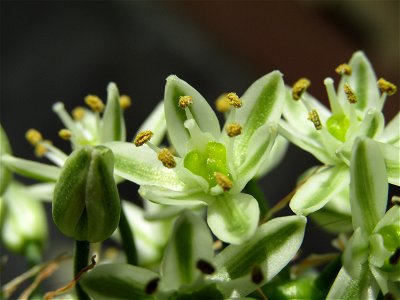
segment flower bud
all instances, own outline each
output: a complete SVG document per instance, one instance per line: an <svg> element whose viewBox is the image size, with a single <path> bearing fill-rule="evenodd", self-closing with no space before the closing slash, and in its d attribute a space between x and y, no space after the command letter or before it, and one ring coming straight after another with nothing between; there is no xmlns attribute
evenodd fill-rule
<svg viewBox="0 0 400 300"><path fill-rule="evenodd" d="M114 157L111 150L103 146L98 146L94 147L85 147L73 152L64 164L60 177L55 186L52 212L54 221L59 230L65 235L80 241L99 242L108 238L114 231L118 225L120 216L120 201L117 188L113 177Z"/></svg>

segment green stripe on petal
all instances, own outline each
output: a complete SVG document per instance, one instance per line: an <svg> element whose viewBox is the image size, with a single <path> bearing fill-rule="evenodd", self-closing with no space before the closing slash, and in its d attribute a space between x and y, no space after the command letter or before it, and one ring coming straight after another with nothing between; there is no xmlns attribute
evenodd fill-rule
<svg viewBox="0 0 400 300"><path fill-rule="evenodd" d="M380 138L380 140L393 145L393 146L400 147L400 112L398 112L394 118L387 124Z"/></svg>
<svg viewBox="0 0 400 300"><path fill-rule="evenodd" d="M260 210L256 199L250 195L242 193L232 195L227 193L225 193L217 197L208 207L207 220L209 226L213 233L220 239L225 242L233 244L239 244L250 238L256 230L259 219Z"/></svg>
<svg viewBox="0 0 400 300"><path fill-rule="evenodd" d="M125 264L105 264L96 267L91 271L83 276L79 282L88 295L94 299L145 299L156 299L154 296L147 294L145 290L148 283L153 280L159 277L159 275L149 270Z"/></svg>
<svg viewBox="0 0 400 300"><path fill-rule="evenodd" d="M324 168L308 178L305 183L298 188L290 203L290 207L296 214L307 215L322 208L328 201L342 191L349 183L349 171L347 166L343 164L337 166Z"/></svg>
<svg viewBox="0 0 400 300"><path fill-rule="evenodd" d="M163 277L162 286L169 289L178 289L183 285L188 285L193 283L201 273L195 266L200 259L212 263L213 253L212 246L213 242L211 234L206 224L202 218L191 212L186 211L177 219L172 236L165 251L161 269Z"/></svg>
<svg viewBox="0 0 400 300"><path fill-rule="evenodd" d="M107 101L101 124L100 135L100 142L121 141L125 141L126 137L126 132L124 118L122 109L119 102L119 94L118 89L115 83L111 82L107 87L108 95Z"/></svg>
<svg viewBox="0 0 400 300"><path fill-rule="evenodd" d="M399 186L400 186L400 148L398 147L393 146L389 144L381 143L377 142L378 145L381 151L384 158L389 183Z"/></svg>
<svg viewBox="0 0 400 300"><path fill-rule="evenodd" d="M58 179L62 169L54 166L32 161L18 158L10 155L6 155L1 158L1 162L8 168L14 172L18 174L23 176L41 181L48 182L54 182Z"/></svg>
<svg viewBox="0 0 400 300"><path fill-rule="evenodd" d="M164 111L164 103L160 102L146 119L137 132L138 133L143 132L141 131L149 130L153 132L154 134L151 139L151 142L155 145L159 145L162 141L165 135L166 131L166 123Z"/></svg>
<svg viewBox="0 0 400 300"><path fill-rule="evenodd" d="M378 222L382 218L386 211L386 207L388 188L388 183L384 159L378 145L375 141L368 139L358 139L353 147L351 161L350 201L351 205L353 220L353 227L356 228L360 227L368 233L371 233Z"/></svg>
<svg viewBox="0 0 400 300"><path fill-rule="evenodd" d="M114 168L115 174L135 183L141 185L152 185L178 191L182 191L184 188L184 184L178 177L174 169L170 169L163 166L161 162L158 160L157 155L154 151L145 145L136 148L132 143L117 142L105 143L105 146L111 149L114 155Z"/></svg>
<svg viewBox="0 0 400 300"><path fill-rule="evenodd" d="M228 298L233 291L243 298L258 287L250 281L249 275L254 265L259 265L265 279L259 284L261 286L270 280L287 265L297 252L303 240L306 222L306 218L302 216L290 216L276 218L264 224L258 228L254 236L245 243L240 245L230 245L215 257L215 262L217 266L217 272L212 279L221 280L220 288Z"/></svg>
<svg viewBox="0 0 400 300"><path fill-rule="evenodd" d="M274 71L262 77L253 83L247 90L241 98L243 102L243 106L236 111L236 122L242 125L243 130L241 134L235 138L234 150L235 162L237 166L241 165L245 159L250 145L249 142L255 131L260 127L269 122L278 122L282 113L284 101L284 84L282 78L282 74L278 71Z"/></svg>
<svg viewBox="0 0 400 300"><path fill-rule="evenodd" d="M186 115L185 110L178 106L180 96L191 96L193 99L193 103L188 107L200 129L204 132L208 132L214 136L217 140L220 134L220 129L219 122L214 112L210 106L200 93L187 83L174 75L172 75L167 78L167 83L165 89L164 104L165 114L168 131L172 144L179 154L183 157L186 152L186 144L190 137L188 130L183 126L187 118Z"/></svg>

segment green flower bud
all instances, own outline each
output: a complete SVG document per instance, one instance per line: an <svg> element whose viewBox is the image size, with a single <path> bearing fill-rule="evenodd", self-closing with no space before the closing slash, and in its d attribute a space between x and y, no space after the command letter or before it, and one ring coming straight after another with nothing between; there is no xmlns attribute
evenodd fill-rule
<svg viewBox="0 0 400 300"><path fill-rule="evenodd" d="M0 195L2 195L6 189L11 180L12 176L12 175L11 171L7 168L6 168L5 164L1 163L0 164ZM11 148L7 137L1 125L0 126L0 155L2 156L6 154L11 154Z"/></svg>
<svg viewBox="0 0 400 300"><path fill-rule="evenodd" d="M47 228L46 215L42 203L37 199L31 197L26 192L23 186L14 182L10 184L6 192L0 200L1 212L1 224L2 230L1 235L4 245L11 251L19 253L24 253L28 245L32 243L42 247L46 240L48 232Z"/></svg>
<svg viewBox="0 0 400 300"><path fill-rule="evenodd" d="M59 230L65 235L80 241L99 242L108 238L114 231L118 225L120 216L120 201L117 188L113 177L114 157L111 150L103 146L89 147L90 146L74 151L66 161L61 172L60 177L55 186L52 212L54 221Z"/></svg>

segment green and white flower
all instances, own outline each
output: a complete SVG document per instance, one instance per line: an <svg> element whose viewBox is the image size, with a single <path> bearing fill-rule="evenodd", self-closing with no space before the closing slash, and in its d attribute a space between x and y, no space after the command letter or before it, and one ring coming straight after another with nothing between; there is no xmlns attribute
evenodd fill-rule
<svg viewBox="0 0 400 300"><path fill-rule="evenodd" d="M376 142L368 138L356 139L352 152L351 163L350 199L354 232L347 245L343 255L343 266L328 295L328 299L375 299L380 289L385 297L389 292L396 300L400 295L400 205L394 203L386 212L388 189L386 169L382 151Z"/></svg>
<svg viewBox="0 0 400 300"><path fill-rule="evenodd" d="M338 67L336 71L342 75L337 92L335 92L332 78L326 78L324 82L326 87L331 109L330 111L310 95L305 92L310 83L305 79L299 80L293 87L292 95L287 94L287 102L283 114L285 119L280 124L279 133L301 148L315 156L323 165L314 172L303 185L299 187L290 204L291 209L298 214L308 215L324 207L324 220L328 216L332 217L331 221L338 219L349 218L351 214L349 200L349 183L350 175L349 170L351 149L357 137L368 137L378 142L384 157L387 171L387 178L391 184L400 185L400 162L398 158L400 143L399 125L400 119L399 113L385 128L385 120L381 111L387 96L395 93L397 87L383 79L377 80L369 61L362 52L356 52L352 57L348 65L344 64ZM307 116L311 122L305 120Z"/></svg>
<svg viewBox="0 0 400 300"><path fill-rule="evenodd" d="M235 93L229 93L227 97L233 107L222 130L215 114L204 98L192 86L175 76L168 77L165 92L164 103L165 115L169 139L176 152L176 157L168 149L160 149L149 142L152 135L152 131L144 131L135 138L136 147L129 143L105 143L113 151L115 158L115 171L116 175L141 185L139 192L143 198L160 204L186 206L208 206L207 221L214 234L223 241L236 244L243 242L253 235L259 222L259 209L256 199L250 195L241 192L245 186L257 173L265 161L269 159L269 154L278 130L277 126L283 107L284 86L281 73L275 71L261 78L251 85L240 99Z"/></svg>

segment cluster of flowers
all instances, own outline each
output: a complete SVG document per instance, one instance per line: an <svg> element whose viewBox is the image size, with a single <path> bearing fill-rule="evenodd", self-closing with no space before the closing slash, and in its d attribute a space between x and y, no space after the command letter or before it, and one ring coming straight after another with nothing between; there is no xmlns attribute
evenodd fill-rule
<svg viewBox="0 0 400 300"><path fill-rule="evenodd" d="M324 80L330 104L331 111L307 93L310 80L302 78L291 87L285 86L280 71L272 72L255 81L240 98L233 92L222 95L216 102L217 110L224 114L226 121L222 128L215 113L200 93L184 81L173 75L168 77L163 100L140 128L133 142L127 142L123 110L131 104L128 96L120 96L115 84L109 83L106 106L97 96L87 96L85 100L90 109L78 108L69 115L61 102L52 107L66 128L60 131L60 136L71 141L73 152L68 155L59 150L34 129L27 131L27 139L35 148L35 154L48 158L55 166L14 157L5 134L1 129L1 192L2 240L9 249L26 254L33 245L42 247L47 235L42 205L37 199L52 201L53 222L63 234L78 241L101 242L111 236L125 243L124 228L132 226L136 247L126 248L127 256L138 250L138 258L125 263L107 262L98 266L80 278L77 296L80 300L88 295L94 299L215 299L275 296L282 298L375 299L379 293L391 299L400 297L400 204L398 198L388 199L388 184L400 185L400 113L386 125L382 111L386 98L396 93L396 86L382 78L378 80L368 60L362 52L356 52L348 63L338 66L336 70L341 78L336 92L331 77ZM245 188L277 165L283 157L289 141L315 156L322 164L305 171L290 200L290 207L296 215L272 218L272 212L266 210L262 199ZM285 275L289 264L301 247L308 216L320 224L331 223L326 229L336 233L349 233L351 237L342 248L343 252L332 264L336 266L319 273L315 271ZM126 180L140 185L139 194L145 200L143 208L119 198L117 184ZM13 172L44 182L30 186L23 186L11 177ZM167 131L170 147L160 146ZM121 237L114 233L119 226Z"/></svg>

